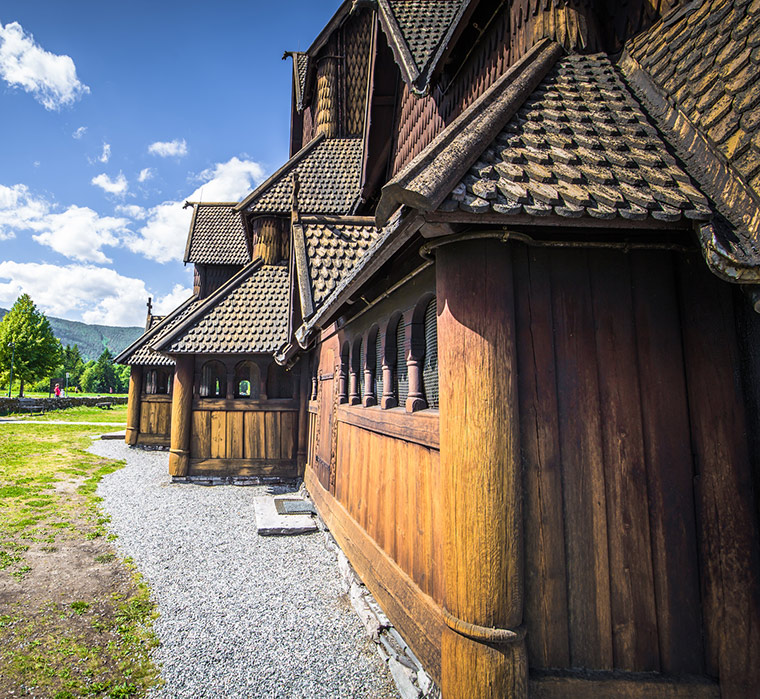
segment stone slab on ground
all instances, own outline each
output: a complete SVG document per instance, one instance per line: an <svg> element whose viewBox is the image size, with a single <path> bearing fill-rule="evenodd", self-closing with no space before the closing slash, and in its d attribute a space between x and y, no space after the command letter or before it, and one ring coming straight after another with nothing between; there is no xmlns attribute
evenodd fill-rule
<svg viewBox="0 0 760 699"><path fill-rule="evenodd" d="M120 440L124 441L126 437L124 430L119 432L111 432L102 434L100 438L102 440Z"/></svg>
<svg viewBox="0 0 760 699"><path fill-rule="evenodd" d="M254 510L258 535L263 536L272 536L293 535L314 532L318 529L315 519L309 515L282 515L278 513L275 503L275 498L270 496L260 496L253 499Z"/></svg>

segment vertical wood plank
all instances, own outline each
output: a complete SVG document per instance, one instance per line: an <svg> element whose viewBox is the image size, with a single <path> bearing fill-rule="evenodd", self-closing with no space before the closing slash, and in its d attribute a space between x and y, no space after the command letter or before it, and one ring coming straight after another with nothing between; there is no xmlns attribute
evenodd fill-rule
<svg viewBox="0 0 760 699"><path fill-rule="evenodd" d="M558 415L551 291L548 251L520 246L515 248L516 312L516 332L519 364L518 393L520 404L520 440L524 463L523 482L524 503L526 614L528 658L531 667L570 667L565 539Z"/></svg>
<svg viewBox="0 0 760 699"><path fill-rule="evenodd" d="M226 427L227 423L227 411L215 410L211 412L211 431L210 458L217 458L221 459L226 458L227 448L227 431Z"/></svg>
<svg viewBox="0 0 760 699"><path fill-rule="evenodd" d="M281 458L289 460L295 459L296 435L296 420L297 414L290 412L283 412L281 415L281 423L280 446Z"/></svg>
<svg viewBox="0 0 760 699"><path fill-rule="evenodd" d="M705 623L708 646L708 672L719 675L722 696L760 696L760 546L746 431L747 427L743 393L737 367L736 321L730 287L710 274L699 257L695 255L682 261L679 269L684 350L693 448L696 461L697 514L700 538Z"/></svg>
<svg viewBox="0 0 760 699"><path fill-rule="evenodd" d="M150 416L150 406L151 404L146 401L141 401L140 409L139 424L139 429L140 433L145 434L149 434Z"/></svg>
<svg viewBox="0 0 760 699"><path fill-rule="evenodd" d="M142 367L133 365L130 369L130 375L128 391L127 425L125 435L125 440L128 445L132 445L136 444L140 428L140 397L142 381Z"/></svg>
<svg viewBox="0 0 760 699"><path fill-rule="evenodd" d="M554 322L560 446L562 456L566 562L568 581L568 614L570 629L570 657L572 666L600 669L613 669L606 502L596 350L587 256L585 251L551 251L552 306Z"/></svg>
<svg viewBox="0 0 760 699"><path fill-rule="evenodd" d="M636 252L631 257L638 365L640 378L644 440L646 452L653 563L661 669L665 673L676 675L704 673L704 656L693 482L694 472L691 449L678 300L672 256L664 253Z"/></svg>
<svg viewBox="0 0 760 699"><path fill-rule="evenodd" d="M648 482L641 419L641 404L628 256L619 251L596 251L590 254L593 309L595 323L600 399L602 407L602 428L607 506L607 520L614 660L616 669L644 671L660 670L655 596L649 521Z"/></svg>
<svg viewBox="0 0 760 699"><path fill-rule="evenodd" d="M274 460L280 458L279 416L278 412L269 411L264 413L265 419L265 431L266 435L265 446L265 458Z"/></svg>
<svg viewBox="0 0 760 699"><path fill-rule="evenodd" d="M226 441L227 453L225 458L236 459L242 459L244 455L243 411L230 411L227 413L226 430L227 428Z"/></svg>

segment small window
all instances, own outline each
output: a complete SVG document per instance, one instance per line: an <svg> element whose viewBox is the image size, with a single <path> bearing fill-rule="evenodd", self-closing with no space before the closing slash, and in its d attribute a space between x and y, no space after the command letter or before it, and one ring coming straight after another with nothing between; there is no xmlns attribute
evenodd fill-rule
<svg viewBox="0 0 760 699"><path fill-rule="evenodd" d="M398 405L402 407L405 405L409 390L408 368L406 361L406 335L403 317L400 317L396 329L396 365L394 374L396 394L398 401Z"/></svg>
<svg viewBox="0 0 760 699"><path fill-rule="evenodd" d="M155 375L157 374L156 370L146 370L143 375L143 385L142 389L143 393L151 395L156 393L157 376Z"/></svg>
<svg viewBox="0 0 760 699"><path fill-rule="evenodd" d="M260 396L260 374L259 369L256 363L251 361L243 361L236 366L235 373L235 398L243 398L258 399Z"/></svg>
<svg viewBox="0 0 760 699"><path fill-rule="evenodd" d="M435 297L428 304L425 310L424 321L425 349L422 374L423 384L423 391L428 408L439 408L438 378L437 333L437 311Z"/></svg>
<svg viewBox="0 0 760 699"><path fill-rule="evenodd" d="M201 374L200 397L217 398L226 398L226 370L223 364L218 361L209 361L203 365Z"/></svg>

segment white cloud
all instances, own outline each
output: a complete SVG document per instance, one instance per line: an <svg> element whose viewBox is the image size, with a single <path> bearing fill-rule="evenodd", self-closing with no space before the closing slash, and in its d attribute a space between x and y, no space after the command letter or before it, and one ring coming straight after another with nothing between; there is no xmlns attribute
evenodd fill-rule
<svg viewBox="0 0 760 699"><path fill-rule="evenodd" d="M177 285L166 297L158 297L147 289L144 280L124 276L111 269L87 265L74 264L66 266L32 263L0 262L0 304L8 308L21 293L28 293L43 312L49 315L92 323L126 326L141 326L145 323L146 303L148 296L154 296L154 308L165 308L168 303L176 305L190 296L190 290L180 299L182 286Z"/></svg>
<svg viewBox="0 0 760 699"><path fill-rule="evenodd" d="M86 133L87 131L87 127L85 126L80 126L72 133L72 137L77 140L81 139Z"/></svg>
<svg viewBox="0 0 760 699"><path fill-rule="evenodd" d="M175 284L171 292L162 298L155 299L153 303L153 313L156 315L166 315L172 311L191 296L193 292L192 288L182 286L181 284Z"/></svg>
<svg viewBox="0 0 760 699"><path fill-rule="evenodd" d="M78 80L74 61L68 55L56 55L45 50L35 42L32 35L26 33L21 25L15 21L4 26L0 25L0 76L12 87L20 88L29 93L48 110L56 110L72 104L83 95L89 93L89 88Z"/></svg>
<svg viewBox="0 0 760 699"><path fill-rule="evenodd" d="M147 218L149 212L144 208L137 205L117 205L115 208L116 212L122 215L138 220L143 220Z"/></svg>
<svg viewBox="0 0 760 699"><path fill-rule="evenodd" d="M145 168L139 172L137 180L141 183L153 178L154 174L153 170L150 168Z"/></svg>
<svg viewBox="0 0 760 699"><path fill-rule="evenodd" d="M149 153L163 157L170 157L175 156L180 157L187 154L187 146L186 142L183 138L182 140L175 140L167 142L153 142L148 148Z"/></svg>
<svg viewBox="0 0 760 699"><path fill-rule="evenodd" d="M103 150L101 155L98 159L99 162L104 163L108 163L111 153L111 148L110 144L103 142Z"/></svg>
<svg viewBox="0 0 760 699"><path fill-rule="evenodd" d="M101 188L106 192L111 194L120 195L125 194L128 188L128 183L122 172L114 179L112 179L107 175L103 173L92 178L91 183Z"/></svg>
<svg viewBox="0 0 760 699"><path fill-rule="evenodd" d="M55 212L53 206L43 198L33 195L25 185L18 184L12 187L0 186L0 239L14 237L17 231L33 231L33 240L77 261L100 262L110 261L100 249L105 246L118 246L130 232L127 227L130 222L125 218L102 217L87 207L70 206L62 213Z"/></svg>
<svg viewBox="0 0 760 699"><path fill-rule="evenodd" d="M126 243L130 250L141 254L148 258L161 262L182 259L191 216L191 208L183 209L184 200L165 202L150 209L147 224L138 231L138 235L128 237ZM192 201L238 201L264 179L264 170L258 163L234 157L225 163L219 163L203 172L197 177L204 183L185 199Z"/></svg>
<svg viewBox="0 0 760 699"><path fill-rule="evenodd" d="M37 242L50 247L57 252L77 261L102 263L112 261L100 250L104 246L118 246L121 241L121 236L129 233L127 220L122 218L108 217L101 217L94 211L86 207L70 206L65 212L58 214L49 214L34 227L43 230L32 238Z"/></svg>

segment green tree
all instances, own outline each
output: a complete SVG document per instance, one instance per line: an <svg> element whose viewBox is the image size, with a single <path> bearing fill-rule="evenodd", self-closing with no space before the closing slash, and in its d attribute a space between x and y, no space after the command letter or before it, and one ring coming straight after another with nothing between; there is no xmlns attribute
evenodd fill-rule
<svg viewBox="0 0 760 699"><path fill-rule="evenodd" d="M80 385L81 376L85 368L85 364L78 345L67 345L63 350L62 360L64 373L69 373L68 385L72 387Z"/></svg>
<svg viewBox="0 0 760 699"><path fill-rule="evenodd" d="M60 362L61 348L60 343L53 334L49 323L45 315L38 311L32 300L26 293L17 299L12 308L0 323L0 375L7 382L10 377L11 361L13 361L13 376L20 381L19 396L23 396L24 386L26 382L33 382L49 376Z"/></svg>
<svg viewBox="0 0 760 699"><path fill-rule="evenodd" d="M120 392L121 379L117 374L116 369L112 362L112 353L106 348L95 363L88 363L81 377L81 385L84 391L92 393Z"/></svg>

